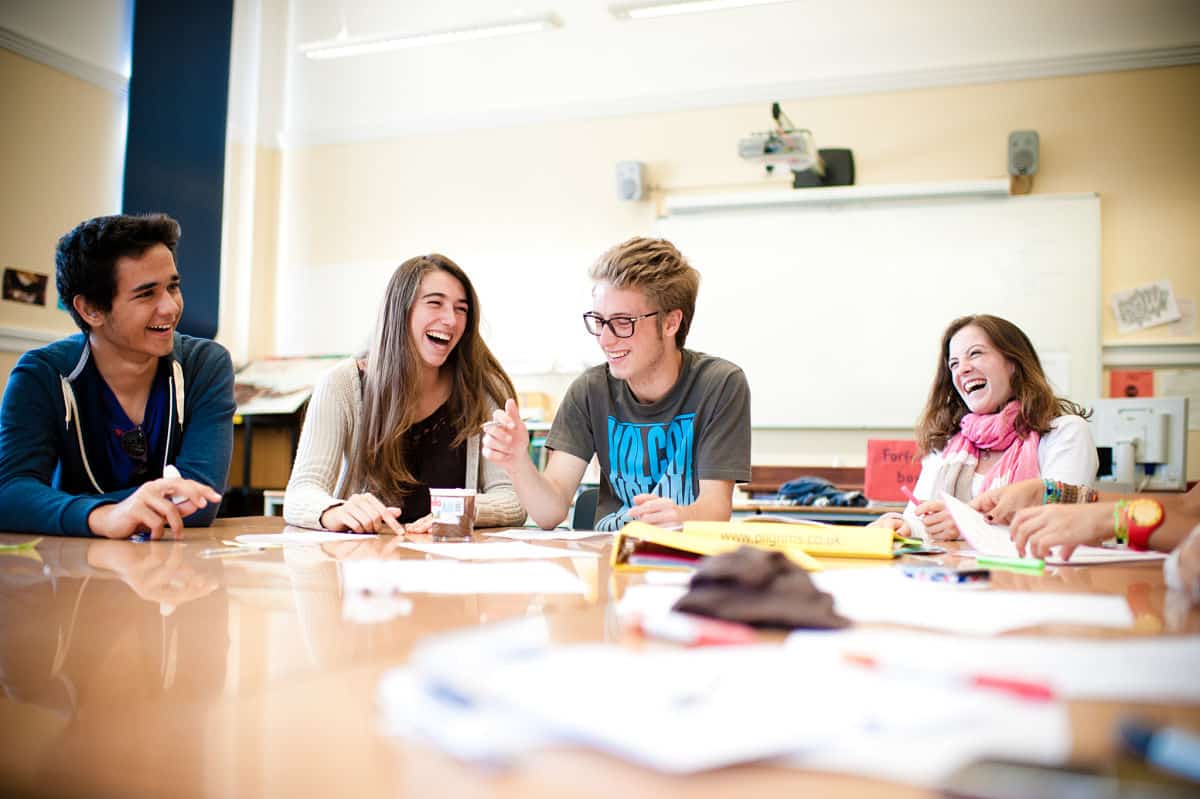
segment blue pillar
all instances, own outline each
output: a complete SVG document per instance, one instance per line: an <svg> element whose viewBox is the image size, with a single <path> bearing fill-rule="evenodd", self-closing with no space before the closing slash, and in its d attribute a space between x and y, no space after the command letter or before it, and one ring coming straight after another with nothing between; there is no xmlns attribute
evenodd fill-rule
<svg viewBox="0 0 1200 799"><path fill-rule="evenodd" d="M219 315L220 264L227 109L233 8L233 0L135 0L128 128L122 209L126 213L164 212L179 220L183 231L176 258L183 281L185 308L179 330L188 334L211 338L216 334Z"/></svg>

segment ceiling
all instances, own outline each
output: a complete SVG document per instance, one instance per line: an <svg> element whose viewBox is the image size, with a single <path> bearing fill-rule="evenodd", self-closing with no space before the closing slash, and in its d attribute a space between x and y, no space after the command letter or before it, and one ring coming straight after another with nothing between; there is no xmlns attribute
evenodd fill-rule
<svg viewBox="0 0 1200 799"><path fill-rule="evenodd" d="M230 121L241 127L252 117L255 135L272 142L311 143L580 118L678 110L748 102L861 93L1200 62L1200 0L794 0L780 4L643 21L617 20L602 0L235 0L235 60ZM11 33L70 56L64 68L105 85L122 85L127 74L133 0L0 0L0 46L15 47ZM297 51L298 44L331 38L343 27L351 37L450 29L548 13L556 15L562 27L548 32L324 61L311 61Z"/></svg>
<svg viewBox="0 0 1200 799"><path fill-rule="evenodd" d="M648 111L663 111L782 98L845 94L1200 61L1200 1L1187 0L795 0L781 4L642 21L616 20L605 0L451 0L401 3L382 0L290 0L286 50L290 74L283 128L292 139L326 141ZM296 52L299 44L331 38L344 26L350 37L449 29L547 13L556 14L563 26L549 32L377 54L332 61L313 61Z"/></svg>

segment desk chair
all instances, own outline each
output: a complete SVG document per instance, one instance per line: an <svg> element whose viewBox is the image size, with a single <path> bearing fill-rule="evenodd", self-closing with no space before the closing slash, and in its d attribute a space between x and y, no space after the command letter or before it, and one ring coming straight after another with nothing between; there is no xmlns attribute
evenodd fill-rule
<svg viewBox="0 0 1200 799"><path fill-rule="evenodd" d="M571 520L571 528L575 530L591 530L595 521L595 517L598 501L598 487L589 487L581 490L576 497Z"/></svg>

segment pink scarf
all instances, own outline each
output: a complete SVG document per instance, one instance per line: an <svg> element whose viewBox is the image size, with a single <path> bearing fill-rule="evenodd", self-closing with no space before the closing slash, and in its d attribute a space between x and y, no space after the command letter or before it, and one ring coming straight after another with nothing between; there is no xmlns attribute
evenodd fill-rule
<svg viewBox="0 0 1200 799"><path fill-rule="evenodd" d="M968 414L960 421L960 432L951 438L942 452L942 463L935 481L933 497L938 497L943 490L966 502L973 497L972 484L982 451L1003 451L1003 455L984 476L981 492L1039 476L1038 447L1041 435L1032 431L1022 439L1015 430L1015 421L1020 411L1018 400L1012 400L996 414Z"/></svg>

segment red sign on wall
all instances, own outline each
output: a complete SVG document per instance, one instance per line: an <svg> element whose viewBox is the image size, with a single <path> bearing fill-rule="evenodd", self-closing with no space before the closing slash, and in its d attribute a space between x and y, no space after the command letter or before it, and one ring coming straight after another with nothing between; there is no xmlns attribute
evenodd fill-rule
<svg viewBox="0 0 1200 799"><path fill-rule="evenodd" d="M920 459L917 453L917 445L915 441L907 440L882 440L872 439L867 442L867 456L864 491L867 498L873 500L898 502L908 500L901 490L901 486L914 487L920 472Z"/></svg>
<svg viewBox="0 0 1200 799"><path fill-rule="evenodd" d="M1113 398L1136 397L1154 397L1154 372L1150 370L1113 370L1110 375L1110 391L1109 396Z"/></svg>

